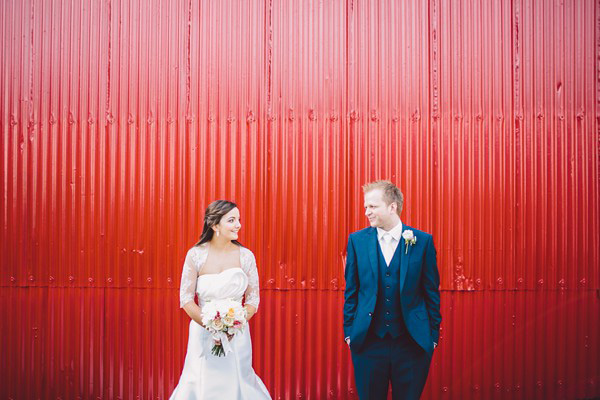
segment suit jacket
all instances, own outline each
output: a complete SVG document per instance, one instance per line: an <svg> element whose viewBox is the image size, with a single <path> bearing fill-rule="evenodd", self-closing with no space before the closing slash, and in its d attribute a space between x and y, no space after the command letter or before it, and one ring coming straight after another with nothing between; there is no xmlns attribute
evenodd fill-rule
<svg viewBox="0 0 600 400"><path fill-rule="evenodd" d="M438 342L441 319L440 309L439 276L436 259L436 252L431 235L404 225L403 231L412 230L417 240L413 246L409 244L407 254L405 241L402 237L398 245L401 251L400 282L402 313L407 330L416 342L431 355L434 347L433 343ZM373 316L377 299L378 287L377 228L369 227L350 234L347 247L347 255L345 273L344 332L346 337L350 337L352 351L360 351L365 341Z"/></svg>

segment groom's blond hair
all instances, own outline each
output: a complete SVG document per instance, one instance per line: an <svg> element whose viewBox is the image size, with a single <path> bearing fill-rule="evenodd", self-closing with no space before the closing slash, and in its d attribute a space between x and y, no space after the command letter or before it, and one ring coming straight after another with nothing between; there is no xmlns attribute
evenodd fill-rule
<svg viewBox="0 0 600 400"><path fill-rule="evenodd" d="M373 190L378 189L382 190L383 194L383 198L387 205L389 205L394 202L397 204L397 214L400 215L403 207L403 200L404 202L403 194L399 188L395 184L388 180L377 180L363 185L362 189L365 194Z"/></svg>

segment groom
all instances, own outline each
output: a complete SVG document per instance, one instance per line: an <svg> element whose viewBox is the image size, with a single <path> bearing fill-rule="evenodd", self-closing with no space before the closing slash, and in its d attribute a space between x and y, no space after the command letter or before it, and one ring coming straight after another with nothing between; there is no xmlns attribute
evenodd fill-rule
<svg viewBox="0 0 600 400"><path fill-rule="evenodd" d="M439 275L436 260L436 252L431 235L402 224L399 216L403 205L403 193L390 181L376 181L363 186L365 214L369 220L371 226L349 235L345 273L344 334L352 355L357 390L361 400L371 400L386 399L390 381L392 386L393 399L419 399L426 381L433 351L437 345L441 319L440 308Z"/></svg>

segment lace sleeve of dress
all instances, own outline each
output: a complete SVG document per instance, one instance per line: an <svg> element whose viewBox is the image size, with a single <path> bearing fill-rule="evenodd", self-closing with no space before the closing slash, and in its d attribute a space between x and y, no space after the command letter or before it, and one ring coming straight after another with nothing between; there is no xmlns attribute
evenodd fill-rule
<svg viewBox="0 0 600 400"><path fill-rule="evenodd" d="M203 265L201 248L193 247L188 252L183 267L180 288L180 306L181 308L191 301L194 301L195 296L197 279L199 271L199 267Z"/></svg>
<svg viewBox="0 0 600 400"><path fill-rule="evenodd" d="M258 309L258 306L260 302L259 285L259 279L257 267L256 262L254 255L251 251L246 249L242 249L244 252L244 256L242 264L244 271L248 277L248 286L245 293L245 304L251 305Z"/></svg>

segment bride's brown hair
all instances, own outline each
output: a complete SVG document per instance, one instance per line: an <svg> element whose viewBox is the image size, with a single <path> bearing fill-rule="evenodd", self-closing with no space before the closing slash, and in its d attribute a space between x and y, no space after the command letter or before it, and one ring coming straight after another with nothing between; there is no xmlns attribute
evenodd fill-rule
<svg viewBox="0 0 600 400"><path fill-rule="evenodd" d="M217 200L211 203L210 203L205 212L204 219L204 224L202 233L198 242L195 246L198 246L211 240L214 234L212 227L218 224L224 215L225 215L238 206L234 203L227 200ZM231 241L238 246L243 246L236 240Z"/></svg>

